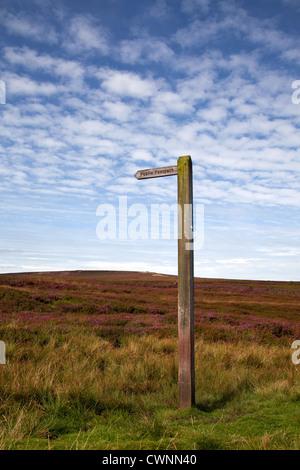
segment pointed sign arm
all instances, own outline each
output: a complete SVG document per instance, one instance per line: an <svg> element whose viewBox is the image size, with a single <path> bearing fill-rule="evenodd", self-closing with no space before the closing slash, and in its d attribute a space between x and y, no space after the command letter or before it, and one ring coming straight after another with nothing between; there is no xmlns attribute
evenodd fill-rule
<svg viewBox="0 0 300 470"><path fill-rule="evenodd" d="M177 165L174 166L162 167L161 168L147 169L137 171L134 176L137 180L151 178L162 177L166 176L177 175Z"/></svg>

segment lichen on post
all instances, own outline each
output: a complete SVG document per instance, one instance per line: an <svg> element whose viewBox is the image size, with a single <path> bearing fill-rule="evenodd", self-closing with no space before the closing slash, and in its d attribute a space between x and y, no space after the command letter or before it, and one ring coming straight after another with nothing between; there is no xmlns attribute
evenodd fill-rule
<svg viewBox="0 0 300 470"><path fill-rule="evenodd" d="M194 262L193 239L193 198L192 175L192 160L190 156L184 156L178 158L177 167L178 191L178 337L179 359L178 379L179 393L179 408L189 408L195 404L194 337Z"/></svg>

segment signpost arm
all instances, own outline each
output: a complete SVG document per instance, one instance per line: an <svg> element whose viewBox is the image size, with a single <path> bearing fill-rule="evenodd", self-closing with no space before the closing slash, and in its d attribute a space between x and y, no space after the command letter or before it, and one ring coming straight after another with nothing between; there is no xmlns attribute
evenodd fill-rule
<svg viewBox="0 0 300 470"><path fill-rule="evenodd" d="M193 199L192 176L192 161L190 156L179 157L177 164L178 190L178 337L179 359L178 381L179 389L179 408L189 408L195 404L194 338L194 261L193 238Z"/></svg>

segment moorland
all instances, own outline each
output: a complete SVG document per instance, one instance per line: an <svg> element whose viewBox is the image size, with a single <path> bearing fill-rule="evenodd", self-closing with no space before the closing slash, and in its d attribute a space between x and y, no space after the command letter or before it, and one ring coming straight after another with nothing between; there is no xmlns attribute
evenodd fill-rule
<svg viewBox="0 0 300 470"><path fill-rule="evenodd" d="M278 282L195 278L195 337L196 405L188 410L178 410L177 367L177 277L152 273L97 271L4 274L0 275L0 339L6 344L6 364L0 365L0 449L167 449L171 450L232 449L300 449L300 366L292 362L292 342L300 339L300 282Z"/></svg>

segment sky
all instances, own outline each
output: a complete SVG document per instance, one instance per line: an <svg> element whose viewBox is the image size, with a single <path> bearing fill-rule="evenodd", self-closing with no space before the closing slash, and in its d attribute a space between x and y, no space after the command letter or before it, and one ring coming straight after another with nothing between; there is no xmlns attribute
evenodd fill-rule
<svg viewBox="0 0 300 470"><path fill-rule="evenodd" d="M176 165L178 157L191 154L193 165L194 205L203 209L197 223L204 239L195 251L195 276L213 278L299 281L300 249L299 224L300 192L299 178L300 168L300 2L296 0L45 0L1 0L0 7L0 269L1 273L73 270L127 270L177 274L177 237L150 237L151 205L177 203L177 176L137 181L134 177L137 170ZM136 236L107 236L99 237L99 223L105 221L104 207L115 210L117 228L125 220L136 227ZM149 214L148 227L141 220L138 208L146 208ZM126 199L128 215L118 206Z"/></svg>

